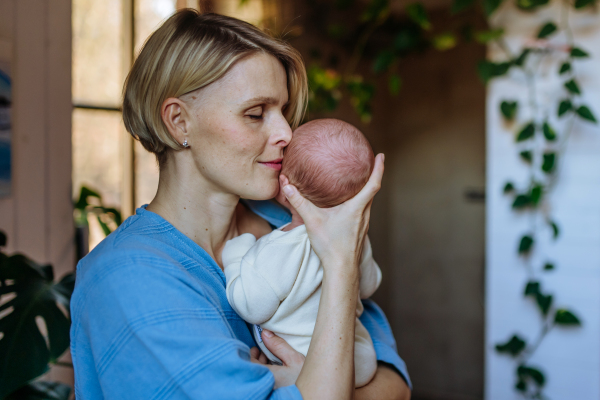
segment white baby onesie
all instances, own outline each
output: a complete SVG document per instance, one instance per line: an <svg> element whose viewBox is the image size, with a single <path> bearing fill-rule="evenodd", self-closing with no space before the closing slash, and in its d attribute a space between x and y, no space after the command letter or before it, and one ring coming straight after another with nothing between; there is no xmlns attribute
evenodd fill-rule
<svg viewBox="0 0 600 400"><path fill-rule="evenodd" d="M310 344L316 321L320 299L323 268L319 259L312 249L305 226L301 225L288 232L275 230L257 240L251 233L243 234L227 242L222 254L226 281L226 292L228 300L233 309L246 321L272 331L284 339L297 351L306 355ZM377 369L376 355L370 335L358 318L364 310L360 300L370 297L378 287L381 281L381 271L372 256L370 240L365 238L361 264L360 296L356 310L355 347L355 377L356 387L363 386L371 380ZM260 339L260 334L254 334L263 352L273 361L280 361L267 350Z"/></svg>

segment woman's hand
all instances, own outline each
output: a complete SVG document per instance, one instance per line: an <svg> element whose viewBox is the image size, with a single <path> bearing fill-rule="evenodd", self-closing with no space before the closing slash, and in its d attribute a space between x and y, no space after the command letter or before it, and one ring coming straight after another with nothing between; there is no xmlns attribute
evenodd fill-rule
<svg viewBox="0 0 600 400"><path fill-rule="evenodd" d="M296 351L283 339L267 330L263 330L261 336L266 347L270 351L283 362L283 366L267 364L267 357L256 347L251 348L251 362L262 364L268 367L275 377L275 389L295 384L304 363L305 358L304 355Z"/></svg>
<svg viewBox="0 0 600 400"><path fill-rule="evenodd" d="M354 351L356 308L359 288L359 266L364 239L368 229L372 199L380 188L384 167L384 155L380 154L376 157L374 168L369 180L363 189L351 199L335 207L324 209L318 208L300 194L296 188L289 184L286 177L282 175L283 190L287 199L304 221L312 247L322 262L324 271L319 309L311 343L302 369L295 383L305 400L326 399L337 400L354 398Z"/></svg>
<svg viewBox="0 0 600 400"><path fill-rule="evenodd" d="M350 265L359 265L364 238L367 232L370 218L370 209L373 198L380 188L384 169L384 154L379 154L375 159L375 164L370 179L360 192L347 201L335 207L329 208L319 208L303 197L293 185L288 184L288 178L282 175L283 190L289 203L294 207L305 223L312 247L321 260L326 269L339 268L346 268Z"/></svg>

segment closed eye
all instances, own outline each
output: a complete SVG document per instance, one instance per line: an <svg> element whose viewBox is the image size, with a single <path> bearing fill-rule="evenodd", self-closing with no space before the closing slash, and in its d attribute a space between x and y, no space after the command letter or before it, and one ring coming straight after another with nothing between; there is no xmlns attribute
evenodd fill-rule
<svg viewBox="0 0 600 400"><path fill-rule="evenodd" d="M263 106L259 106L251 108L247 111L246 116L252 119L253 120L261 120L263 117Z"/></svg>

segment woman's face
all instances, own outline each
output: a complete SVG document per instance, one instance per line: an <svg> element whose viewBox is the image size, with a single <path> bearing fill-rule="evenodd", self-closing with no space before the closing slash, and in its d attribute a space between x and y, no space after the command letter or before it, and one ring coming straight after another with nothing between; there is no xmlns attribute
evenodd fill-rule
<svg viewBox="0 0 600 400"><path fill-rule="evenodd" d="M283 65L271 55L258 53L236 63L224 77L208 86L180 98L189 106L189 123L188 140L195 164L199 173L219 191L234 194L243 198L258 200L269 199L277 195L279 189L278 178L280 172L284 149L292 138L292 131L283 113L288 102L287 77Z"/></svg>

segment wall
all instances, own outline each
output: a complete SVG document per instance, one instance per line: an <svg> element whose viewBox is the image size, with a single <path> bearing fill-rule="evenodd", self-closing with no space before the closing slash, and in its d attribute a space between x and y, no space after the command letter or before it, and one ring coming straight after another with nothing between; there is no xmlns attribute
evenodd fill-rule
<svg viewBox="0 0 600 400"><path fill-rule="evenodd" d="M553 400L598 400L600 394L600 226L600 126L576 120L565 154L560 161L557 186L550 198L550 210L560 225L562 233L558 241L552 243L548 234L541 237L532 256L533 265L539 267L546 260L540 256L546 253L558 269L543 276L544 289L553 294L557 307L571 306L583 322L582 329L555 329L548 336L530 362L543 368L548 380L546 393ZM487 229L486 302L486 400L507 400L521 398L514 393L514 362L508 357L496 354L494 344L508 340L515 332L531 340L538 334L540 327L539 313L534 303L524 299L522 294L527 278L526 271L516 252L520 236L529 227L526 218L510 211L510 198L502 195L502 187L507 180L515 178L517 184L526 182L527 172L517 153L512 132L502 123L498 108L499 102L506 98L526 99L525 82L519 73L515 72L507 78L495 81L489 86L487 94L487 184L488 202L486 208ZM576 11L570 15L576 42L592 54L591 60L576 62L577 73L584 88L584 99L598 118L600 110L600 15ZM549 20L560 22L559 3L555 3L536 14L521 13L510 7L503 8L494 19L495 23L508 27L508 45L515 50L529 37L534 36L541 25ZM562 80L556 79L556 64L551 70L542 66L541 71L547 71L546 78L537 88L543 105L564 95ZM559 132L564 131L566 119L560 121L552 120ZM518 116L523 123L529 117L526 111ZM491 48L491 55L499 58L498 49ZM555 104L550 103L553 115Z"/></svg>
<svg viewBox="0 0 600 400"><path fill-rule="evenodd" d="M0 0L0 38L9 43L12 51L13 102L12 158L12 196L7 198L0 198L0 227L8 236L7 252L22 252L38 262L53 264L58 277L74 269L74 235L71 193L71 0ZM64 375L60 367L52 374L59 378ZM69 381L68 368L64 380Z"/></svg>
<svg viewBox="0 0 600 400"><path fill-rule="evenodd" d="M485 88L476 76L476 63L486 55L483 46L471 43L446 52L430 51L402 59L399 73L404 81L397 99L387 95L387 80L384 76L378 81L372 123L362 124L346 101L332 116L354 123L369 139L375 151L386 153L386 167L382 188L373 202L370 232L375 257L382 269L384 279L374 298L387 314L398 343L399 353L406 363L414 385L413 400L423 399L466 400L483 398L484 328L483 292L484 250L484 201L470 201L464 194L472 191L482 193L485 186ZM306 14L298 10L294 23L304 24L304 34L293 42L309 61L312 45L323 40L314 36ZM433 11L434 24L443 31L445 11ZM477 27L483 23L475 13L464 17ZM371 64L366 63L360 67L365 74L370 75ZM322 50L324 59L337 48Z"/></svg>

